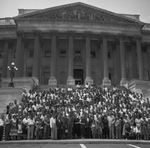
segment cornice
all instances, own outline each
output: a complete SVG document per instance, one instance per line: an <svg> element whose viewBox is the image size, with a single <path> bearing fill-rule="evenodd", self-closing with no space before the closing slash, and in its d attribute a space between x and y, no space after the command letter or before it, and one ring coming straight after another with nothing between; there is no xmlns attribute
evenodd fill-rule
<svg viewBox="0 0 150 148"><path fill-rule="evenodd" d="M35 20L34 18L28 19L30 18L26 19L25 18L17 20L18 25L20 23L24 23L22 24L27 23L31 24L29 23L33 22L31 23L40 23L41 25L41 21L43 24L44 22L47 23L53 23L51 24L58 23L71 23L75 24L73 23L80 24L85 24L90 25L88 24L94 25L92 24L98 25L102 25L100 24L107 25L122 26L133 26L137 28L142 28L142 26L138 24L129 23L125 22L127 23L121 22L123 23L119 22L116 22L118 21L114 22L100 21L96 20L98 21L94 20L96 21L81 20L67 20L63 19L65 20L61 20L57 19L59 20L51 19L42 19L44 18L40 19L36 18Z"/></svg>
<svg viewBox="0 0 150 148"><path fill-rule="evenodd" d="M142 32L141 30L142 34L149 34L150 36L150 30L142 30Z"/></svg>
<svg viewBox="0 0 150 148"><path fill-rule="evenodd" d="M3 31L8 30L14 30L18 27L15 25L0 25L0 30L5 30Z"/></svg>

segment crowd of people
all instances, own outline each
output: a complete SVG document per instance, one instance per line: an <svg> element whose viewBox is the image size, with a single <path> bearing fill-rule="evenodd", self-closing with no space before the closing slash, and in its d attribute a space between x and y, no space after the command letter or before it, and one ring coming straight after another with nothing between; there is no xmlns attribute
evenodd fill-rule
<svg viewBox="0 0 150 148"><path fill-rule="evenodd" d="M21 102L18 103L17 101L11 102L6 106L7 110L6 115L1 115L0 122L0 139L1 141L4 134L4 140L22 140L45 139L50 139L54 140L59 139L77 139L81 138L122 139L139 139L150 140L150 103L143 99L142 95L134 93L127 89L120 88L114 87L100 87L86 84L85 86L78 85L74 88L59 88L51 89L47 91L40 91L36 90L22 93L22 97Z"/></svg>

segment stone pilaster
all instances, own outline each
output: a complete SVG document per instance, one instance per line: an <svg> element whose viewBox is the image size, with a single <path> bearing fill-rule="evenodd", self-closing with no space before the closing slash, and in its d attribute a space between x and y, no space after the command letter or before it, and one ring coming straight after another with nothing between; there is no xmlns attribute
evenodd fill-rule
<svg viewBox="0 0 150 148"><path fill-rule="evenodd" d="M8 59L8 49L9 41L10 40L6 39L4 41L4 55L3 64L2 77L5 78L7 77L7 73Z"/></svg>
<svg viewBox="0 0 150 148"><path fill-rule="evenodd" d="M40 37L38 32L35 32L34 35L35 35L34 42L34 50L33 65L33 77L36 77L39 81L40 75L40 61L41 63L40 58L40 47L41 49L40 42Z"/></svg>
<svg viewBox="0 0 150 148"><path fill-rule="evenodd" d="M127 80L126 79L126 73L125 60L125 51L123 37L120 37L119 42L120 40L120 54L121 68L121 79L120 84L121 86L125 84L126 84Z"/></svg>
<svg viewBox="0 0 150 148"><path fill-rule="evenodd" d="M91 84L89 85L93 84L93 79L91 77L91 49L90 38L89 33L86 37L86 73L85 84Z"/></svg>
<svg viewBox="0 0 150 148"><path fill-rule="evenodd" d="M141 38L137 37L136 40L137 56L138 62L139 79L142 80L143 78L143 61L142 57L141 44Z"/></svg>
<svg viewBox="0 0 150 148"><path fill-rule="evenodd" d="M73 34L69 34L69 52L68 56L69 54L68 58L69 56L68 70L68 74L67 85L75 85L75 81L73 77Z"/></svg>
<svg viewBox="0 0 150 148"><path fill-rule="evenodd" d="M56 34L54 33L52 33L51 44L51 75L49 81L49 85L53 86L57 85L56 72L56 64L57 54L56 39Z"/></svg>
<svg viewBox="0 0 150 148"><path fill-rule="evenodd" d="M107 43L107 39L105 35L103 37L103 60L104 68L103 66L104 70L103 73L104 71L104 75L102 83L104 86L110 86L111 84L111 82L108 75L109 75L108 70L108 54Z"/></svg>

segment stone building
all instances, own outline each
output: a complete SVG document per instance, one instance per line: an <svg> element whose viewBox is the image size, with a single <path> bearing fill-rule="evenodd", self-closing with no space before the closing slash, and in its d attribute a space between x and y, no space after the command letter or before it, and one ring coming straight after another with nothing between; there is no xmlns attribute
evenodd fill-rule
<svg viewBox="0 0 150 148"><path fill-rule="evenodd" d="M136 79L143 81L146 81L150 79L150 24L140 21L139 15L135 15L119 14L112 12L93 6L84 3L78 2L40 10L35 10L19 9L19 12L18 16L10 18L0 18L0 74L1 78L9 78L9 73L7 66L14 62L18 68L18 70L15 75L16 78L24 78L33 77L38 79L40 85L73 85L78 83L82 84L87 83L99 85L116 85L120 84L122 85L129 81Z"/></svg>

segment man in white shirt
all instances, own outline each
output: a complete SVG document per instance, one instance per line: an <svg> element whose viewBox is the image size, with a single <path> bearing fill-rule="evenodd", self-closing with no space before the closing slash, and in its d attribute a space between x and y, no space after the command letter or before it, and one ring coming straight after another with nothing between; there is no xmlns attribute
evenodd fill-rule
<svg viewBox="0 0 150 148"><path fill-rule="evenodd" d="M50 123L51 133L51 139L53 140L57 140L57 130L56 119L56 115L54 113L50 119Z"/></svg>
<svg viewBox="0 0 150 148"><path fill-rule="evenodd" d="M28 124L28 132L27 130L28 136L28 140L31 140L29 139L33 140L33 135L34 129L35 119L34 121L33 116L30 116L30 117L27 122Z"/></svg>
<svg viewBox="0 0 150 148"><path fill-rule="evenodd" d="M109 113L109 116L107 117L109 128L109 138L112 139L110 138L114 139L114 132L115 122L115 118L113 114L114 113Z"/></svg>

